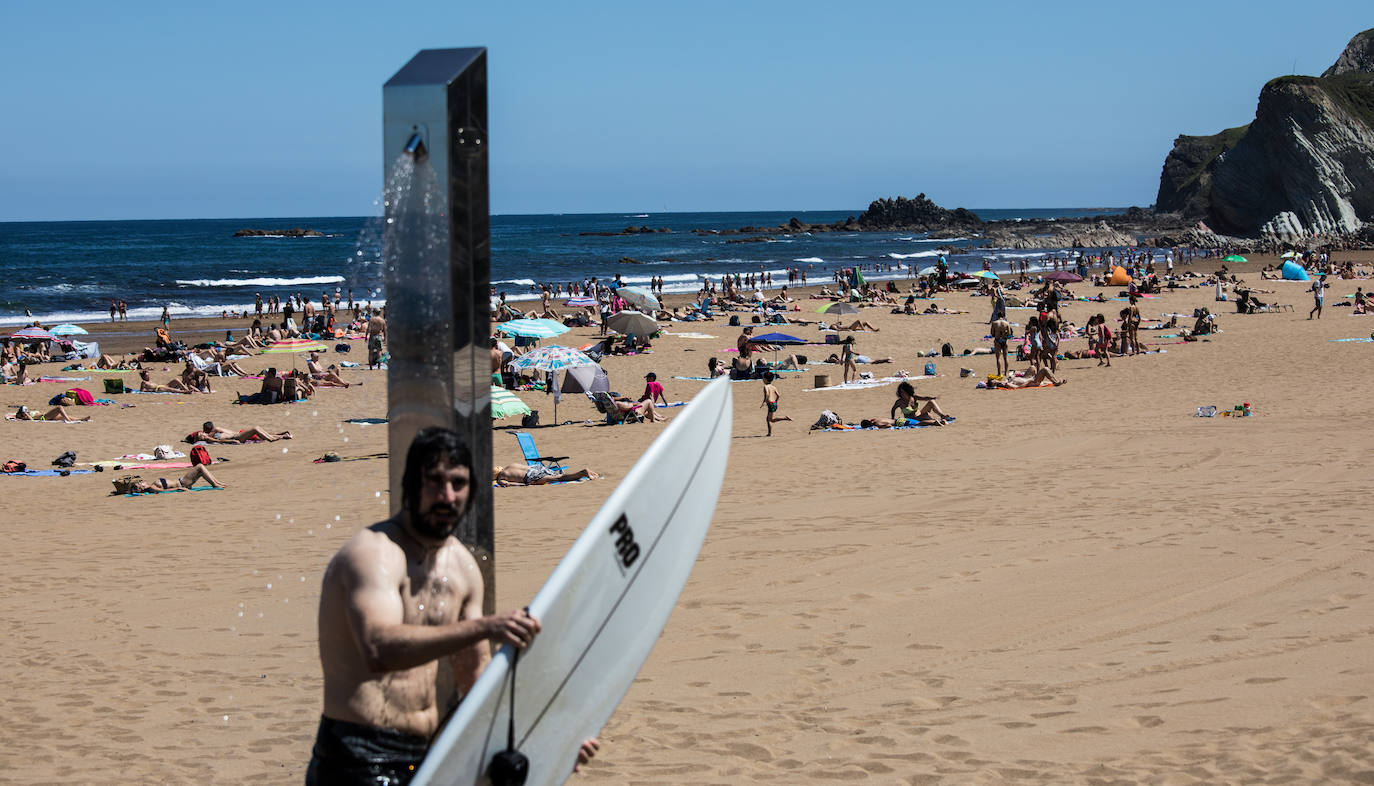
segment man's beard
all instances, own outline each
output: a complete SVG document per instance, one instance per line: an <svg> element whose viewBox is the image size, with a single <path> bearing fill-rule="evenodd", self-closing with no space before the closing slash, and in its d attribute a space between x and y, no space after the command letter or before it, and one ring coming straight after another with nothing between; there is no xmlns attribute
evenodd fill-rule
<svg viewBox="0 0 1374 786"><path fill-rule="evenodd" d="M456 534L464 516L454 508L442 505L433 505L424 512L411 511L411 523L416 532L428 538L435 540L442 540Z"/></svg>

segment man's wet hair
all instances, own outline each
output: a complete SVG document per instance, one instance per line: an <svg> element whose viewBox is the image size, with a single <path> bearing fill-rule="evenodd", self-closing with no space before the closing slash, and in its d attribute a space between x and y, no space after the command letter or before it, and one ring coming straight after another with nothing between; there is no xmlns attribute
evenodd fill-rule
<svg viewBox="0 0 1374 786"><path fill-rule="evenodd" d="M411 512L419 502L420 489L426 469L441 461L452 467L463 466L468 468L470 478L475 478L471 449L461 435L449 429L441 427L428 427L417 432L408 450L402 480L402 493L403 507Z"/></svg>

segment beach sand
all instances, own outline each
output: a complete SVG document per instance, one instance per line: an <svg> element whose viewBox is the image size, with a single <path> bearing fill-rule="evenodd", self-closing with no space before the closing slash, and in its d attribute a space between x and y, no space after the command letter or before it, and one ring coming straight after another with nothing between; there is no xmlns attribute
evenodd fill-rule
<svg viewBox="0 0 1374 786"><path fill-rule="evenodd" d="M712 530L664 636L602 736L603 751L579 782L684 784L733 782L1064 783L1368 782L1374 775L1374 534L1368 509L1374 345L1329 339L1371 336L1374 320L1334 305L1367 281L1333 281L1322 321L1306 320L1311 297L1300 283L1264 282L1245 276L1295 312L1237 316L1207 288L1183 289L1141 303L1146 317L1205 306L1218 312L1223 334L1097 368L1094 360L1061 362L1067 386L1023 391L978 391L973 384L993 369L992 357L934 358L940 377L915 383L959 419L948 427L879 432L808 432L823 408L851 420L888 414L896 388L805 392L830 365L781 378L782 413L794 417L765 439L760 382L736 383L732 459ZM321 570L340 543L388 511L384 459L312 464L326 450L357 457L386 451L385 427L342 423L345 418L386 416L385 372L345 371L360 387L321 390L313 402L265 407L229 403L258 383L217 378L213 396L119 395L84 425L0 422L0 456L42 467L67 448L85 462L174 444L208 418L223 426L293 430L293 441L210 449L228 489L130 498L108 496L116 472L60 478L0 478L7 509L0 705L14 739L0 755L0 783L301 783L321 706L315 618ZM566 399L558 415L577 424L536 429L538 447L610 478L564 486L496 489L498 606L524 605L661 425L582 427L591 405ZM983 347L989 301L952 293L937 303L972 314L909 317L866 308L879 333L856 333L858 352L896 361L862 370L920 374L930 347ZM674 400L691 398L710 356L726 358L738 332L721 321L672 326L716 338L663 337L650 354L606 360L613 387L635 395L652 369ZM67 384L0 387L0 407L41 404ZM173 321L176 335L243 333L242 320ZM98 334L106 352L143 346L151 324ZM1195 418L1197 406L1251 403L1254 418ZM1075 324L1125 305L1072 302L1063 309ZM521 459L507 423L498 422L496 461ZM552 403L541 393L520 394L551 423ZM596 328L574 330L566 344L594 341ZM280 357L245 360L250 369L290 363ZM782 330L819 341L814 325ZM77 383L99 393L101 376Z"/></svg>

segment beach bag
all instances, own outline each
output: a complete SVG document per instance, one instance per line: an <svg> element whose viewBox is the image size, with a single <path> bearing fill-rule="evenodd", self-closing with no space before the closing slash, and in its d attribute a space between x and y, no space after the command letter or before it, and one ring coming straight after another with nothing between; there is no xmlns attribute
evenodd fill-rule
<svg viewBox="0 0 1374 786"><path fill-rule="evenodd" d="M28 468L24 462L16 460L9 460L0 465L0 473L9 474L24 472Z"/></svg>
<svg viewBox="0 0 1374 786"><path fill-rule="evenodd" d="M76 453L70 450L64 452L51 462L53 466L64 468L73 467L76 461Z"/></svg>
<svg viewBox="0 0 1374 786"><path fill-rule="evenodd" d="M732 327L736 327L740 326L740 321L738 315L732 315L729 319L728 325Z"/></svg>
<svg viewBox="0 0 1374 786"><path fill-rule="evenodd" d="M935 362L925 362L923 372L924 376L937 376L936 366Z"/></svg>
<svg viewBox="0 0 1374 786"><path fill-rule="evenodd" d="M164 460L176 457L174 448L170 445L165 444L156 446L153 452L155 459Z"/></svg>
<svg viewBox="0 0 1374 786"><path fill-rule="evenodd" d="M334 349L336 353L347 353L351 351L351 346L346 343L339 343L335 345Z"/></svg>
<svg viewBox="0 0 1374 786"><path fill-rule="evenodd" d="M941 355L944 357L953 357L953 352L951 343L944 343L941 348Z"/></svg>
<svg viewBox="0 0 1374 786"><path fill-rule="evenodd" d="M190 449L190 459L193 466L202 465L209 465L214 462L204 445L196 445Z"/></svg>
<svg viewBox="0 0 1374 786"><path fill-rule="evenodd" d="M522 427L527 428L537 427L539 424L539 412L535 410L523 416L521 422Z"/></svg>
<svg viewBox="0 0 1374 786"><path fill-rule="evenodd" d="M131 493L134 486L141 481L141 476L135 475L126 475L112 481L115 491L112 493L123 495Z"/></svg>

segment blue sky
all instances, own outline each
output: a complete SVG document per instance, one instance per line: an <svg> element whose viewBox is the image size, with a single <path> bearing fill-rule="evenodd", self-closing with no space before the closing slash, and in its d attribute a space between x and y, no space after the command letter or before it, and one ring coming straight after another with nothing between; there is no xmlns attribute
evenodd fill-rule
<svg viewBox="0 0 1374 786"><path fill-rule="evenodd" d="M876 197L925 193L942 205L980 208L1151 204L1163 160L1178 133L1207 134L1252 120L1259 87L1275 75L1324 71L1355 33L1374 25L1367 1L1284 4L1271 2L1041 3L786 2L607 3L319 2L155 3L131 2L8 3L0 33L0 220L371 215L382 181L381 85L420 48L489 47L492 211L496 213L861 209Z"/></svg>

